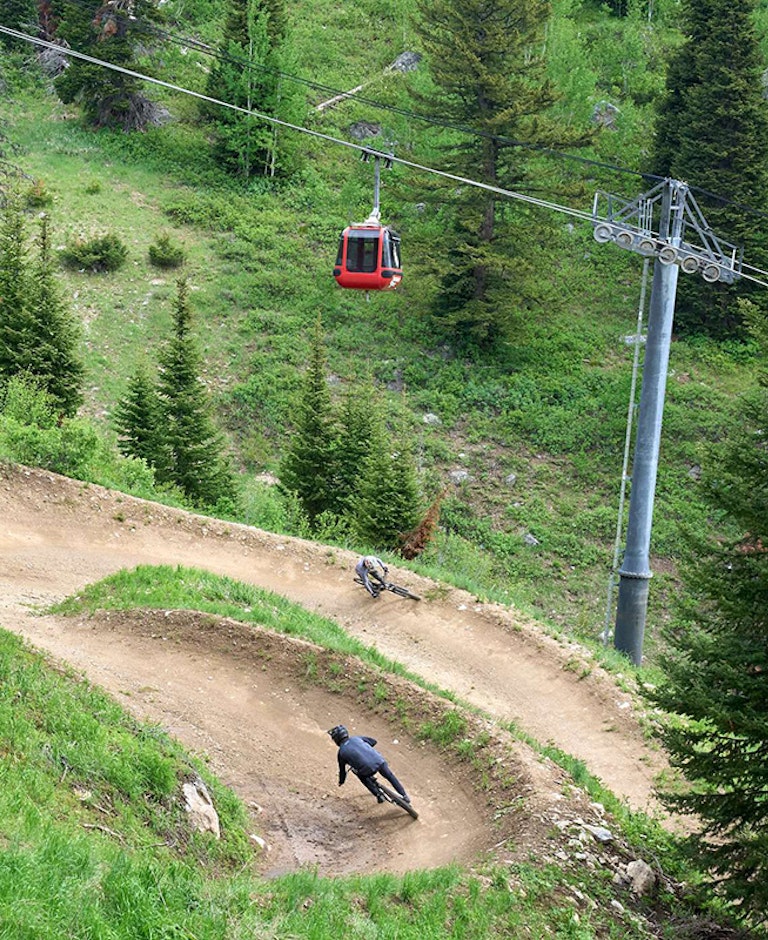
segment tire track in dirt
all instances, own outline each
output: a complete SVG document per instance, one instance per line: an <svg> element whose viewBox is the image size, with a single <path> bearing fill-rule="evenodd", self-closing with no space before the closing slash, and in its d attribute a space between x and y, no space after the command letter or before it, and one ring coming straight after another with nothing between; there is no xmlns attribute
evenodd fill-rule
<svg viewBox="0 0 768 940"><path fill-rule="evenodd" d="M489 813L464 773L455 773L440 757L413 741L394 737L384 718L364 711L301 679L305 643L277 636L266 644L246 626L185 611L109 612L84 619L18 616L13 622L18 630L42 648L81 671L117 698L137 718L155 723L205 759L217 777L239 795L253 815L254 828L269 845L259 868L268 878L310 865L323 875L385 871L398 872L473 860L499 838L489 823ZM378 806L352 776L342 791L337 788L336 749L324 731L338 722L340 709L354 731L375 736L391 764L409 785L420 815L417 823L391 805Z"/></svg>
<svg viewBox="0 0 768 940"><path fill-rule="evenodd" d="M520 728L541 742L549 742L580 760L613 791L635 809L658 811L651 798L653 777L664 765L659 755L647 746L630 700L576 645L556 641L512 609L478 603L468 593L441 587L410 572L391 570L394 577L425 597L421 602L406 601L387 594L374 602L352 582L353 554L171 509L36 470L5 468L0 476L0 581L2 622L10 628L22 617L21 632L43 647L43 636L35 637L34 619L21 615L25 605L51 603L119 569L144 564L167 564L199 567L273 590L308 608L337 620L348 632L437 685L450 690L500 720L514 720Z"/></svg>

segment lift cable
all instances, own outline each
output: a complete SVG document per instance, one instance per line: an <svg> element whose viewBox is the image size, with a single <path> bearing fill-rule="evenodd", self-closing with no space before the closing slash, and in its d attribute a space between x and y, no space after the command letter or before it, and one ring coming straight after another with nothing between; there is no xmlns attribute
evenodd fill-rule
<svg viewBox="0 0 768 940"><path fill-rule="evenodd" d="M58 52L66 57L73 57L183 94L263 120L275 125L354 150L420 171L434 174L458 183L471 186L536 206L562 212L584 221L593 222L592 212L559 205L548 201L474 180L424 165L363 145L340 139L333 136L282 120L255 110L245 108L121 66L94 57L0 25L0 32Z"/></svg>
<svg viewBox="0 0 768 940"><path fill-rule="evenodd" d="M342 92L331 86L275 69L228 54L192 37L177 35L139 17L132 16L110 7L110 15L127 21L141 31L157 36L174 44L193 48L205 55L233 64L250 71L255 69L341 98L352 99L372 107L435 126L490 140L509 146L515 146L564 160L569 160L588 166L634 176L651 181L663 181L664 176L569 153L539 144L522 141L480 130L368 98L355 91ZM692 184L688 184L689 190L724 205L728 205L757 217L768 218L768 213ZM71 3L90 8L93 4L86 0L67 0Z"/></svg>
<svg viewBox="0 0 768 940"><path fill-rule="evenodd" d="M201 41L191 37L179 36L154 24L114 9L110 7L110 15L127 22L131 26L146 34L156 36L173 44L192 48L204 55L232 64L248 71L255 70L342 98L351 99L375 108L438 127L494 141L502 145L518 147L561 159L574 161L583 165L656 181L661 181L663 177L588 157L584 157L539 144L522 141L455 123L369 98L356 92L343 92L331 86L275 69L220 51ZM69 0L67 1L90 9L93 5L85 0Z"/></svg>
<svg viewBox="0 0 768 940"><path fill-rule="evenodd" d="M559 212L593 225L596 220L593 212L565 206L424 165L363 145L340 139L333 136L282 120L255 110L248 109L119 65L50 42L4 26L0 25L0 33L55 51L66 57L76 58L182 94L242 113L278 126L341 146L419 171L429 173L456 182L537 207ZM747 265L752 271L764 276L766 280L742 272L741 277L768 288L768 271Z"/></svg>

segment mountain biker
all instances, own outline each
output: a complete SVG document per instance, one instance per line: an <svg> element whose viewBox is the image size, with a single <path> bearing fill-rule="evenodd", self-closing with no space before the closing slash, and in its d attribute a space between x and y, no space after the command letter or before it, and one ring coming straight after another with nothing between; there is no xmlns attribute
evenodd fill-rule
<svg viewBox="0 0 768 940"><path fill-rule="evenodd" d="M381 559L373 555L368 555L360 558L355 567L356 573L371 596L376 600L384 587L385 583L385 577L388 572L388 568ZM378 583L374 585L370 582L372 577Z"/></svg>
<svg viewBox="0 0 768 940"><path fill-rule="evenodd" d="M379 803L384 802L384 798L378 793L372 777L377 772L390 783L406 802L410 803L410 799L403 787L389 767L387 761L374 747L377 743L376 739L366 736L350 736L346 726L338 725L327 732L338 746L339 786L344 785L347 774L347 764L355 771L361 782L368 789L376 796Z"/></svg>

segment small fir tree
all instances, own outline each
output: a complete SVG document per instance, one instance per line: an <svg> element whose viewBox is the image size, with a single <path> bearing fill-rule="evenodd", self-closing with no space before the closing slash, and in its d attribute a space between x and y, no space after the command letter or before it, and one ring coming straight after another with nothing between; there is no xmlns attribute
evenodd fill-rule
<svg viewBox="0 0 768 940"><path fill-rule="evenodd" d="M420 503L416 474L411 455L406 447L392 439L380 414L374 413L371 418L372 422L370 448L363 465L357 496L354 506L354 530L361 543L382 550L398 551L405 533L413 529L420 517Z"/></svg>
<svg viewBox="0 0 768 940"><path fill-rule="evenodd" d="M144 459L155 471L158 482L171 482L171 465L164 432L165 423L163 409L157 390L145 366L140 364L129 380L126 395L119 401L115 411L114 423L119 435L118 448L123 455Z"/></svg>
<svg viewBox="0 0 768 940"><path fill-rule="evenodd" d="M0 378L7 380L19 373L30 371L33 346L33 324L30 310L31 292L23 217L18 201L11 195L6 202L0 224Z"/></svg>
<svg viewBox="0 0 768 940"><path fill-rule="evenodd" d="M22 373L33 378L40 389L49 394L59 415L70 417L75 414L82 400L83 365L78 352L80 337L78 326L59 295L52 267L47 216L41 216L36 259L30 261L27 252L22 212L17 201L11 198L6 205L0 235L0 376L8 379Z"/></svg>
<svg viewBox="0 0 768 940"><path fill-rule="evenodd" d="M327 380L326 352L322 332L322 320L318 314L303 390L295 408L294 433L282 462L280 475L283 488L297 495L312 525L323 512L335 510L337 504L337 493L334 487L334 473L337 437L337 432Z"/></svg>
<svg viewBox="0 0 768 940"><path fill-rule="evenodd" d="M370 450L372 421L371 416L372 404L375 400L375 391L369 382L351 389L346 395L340 417L340 427L336 452L334 480L334 511L340 515L349 515L353 508L357 494L364 464Z"/></svg>
<svg viewBox="0 0 768 940"><path fill-rule="evenodd" d="M224 439L214 425L209 395L200 378L201 357L191 331L191 313L188 302L188 288L185 278L177 282L178 289L173 312L173 335L158 354L159 370L158 391L165 424L165 438L169 456L168 476L196 506L211 506L224 499L232 497L234 485L233 474L224 455Z"/></svg>
<svg viewBox="0 0 768 940"><path fill-rule="evenodd" d="M60 414L72 418L82 402L82 387L84 375L84 366L79 354L80 333L79 325L61 299L53 272L47 217L44 213L40 219L37 261L32 267L29 290L32 349L28 370L40 380L41 385L50 395Z"/></svg>

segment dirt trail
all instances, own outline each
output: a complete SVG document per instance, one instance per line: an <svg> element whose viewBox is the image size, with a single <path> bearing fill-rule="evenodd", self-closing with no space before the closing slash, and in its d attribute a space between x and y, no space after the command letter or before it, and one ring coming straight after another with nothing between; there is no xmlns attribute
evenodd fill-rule
<svg viewBox="0 0 768 940"><path fill-rule="evenodd" d="M436 803L438 779L446 770L411 742L394 742L385 725L370 715L357 731L377 735L395 770L408 768L408 783L418 780L419 837L413 837L408 817L389 808L381 811L386 859L371 841L354 837L360 819L349 807L370 798L346 786L341 820L333 771L333 748L321 731L339 721L355 721L341 712L345 703L304 689L301 696L233 657L179 642L164 643L161 634L138 635L102 618L79 624L60 618L32 616L31 608L53 602L117 570L143 564L167 564L199 567L267 588L339 622L350 633L420 675L502 720L512 720L537 740L551 743L576 757L634 808L654 811L650 788L662 761L645 743L630 702L597 667L586 669L579 649L546 636L512 610L478 603L467 593L444 589L405 570L391 573L425 598L417 603L386 595L373 602L352 581L353 554L171 509L39 471L5 468L0 475L0 624L77 666L143 716L160 721L187 743L210 754L216 773L254 803L265 792L280 810L268 824L276 850L269 869L276 872L307 862L329 871L399 870L469 857L479 848L480 811L472 793L457 786L452 809ZM274 748L277 728L295 742L295 749ZM327 807L325 819L317 820L316 805ZM307 789L313 801L312 814L306 814ZM256 710L258 726L247 719Z"/></svg>

